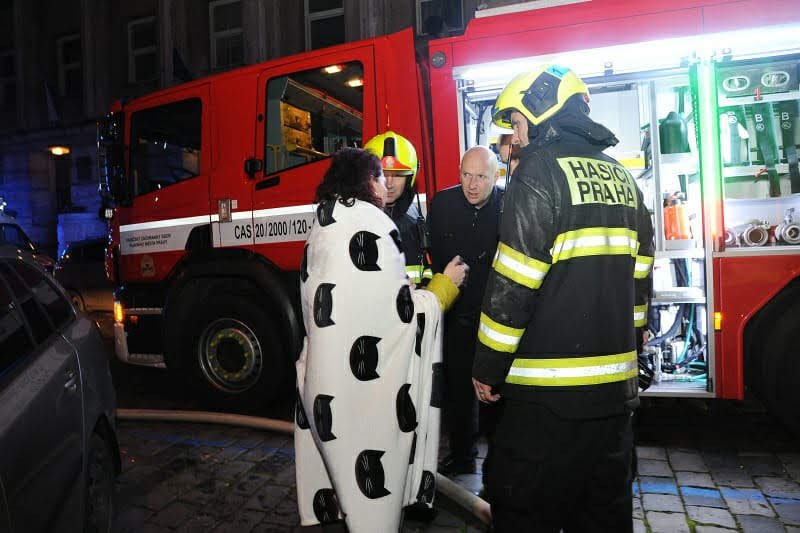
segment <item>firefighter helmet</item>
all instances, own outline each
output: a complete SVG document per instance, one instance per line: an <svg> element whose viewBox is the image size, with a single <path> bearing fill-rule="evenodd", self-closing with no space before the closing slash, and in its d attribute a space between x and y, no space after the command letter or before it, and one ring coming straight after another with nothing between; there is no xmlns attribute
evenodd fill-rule
<svg viewBox="0 0 800 533"><path fill-rule="evenodd" d="M532 125L538 125L559 112L570 97L576 94L588 94L588 89L584 83L570 68L552 64L547 64L533 71L520 74L514 77L503 90L496 100L492 110L493 122L499 126L511 129L510 115L512 111L517 111L523 114Z"/></svg>
<svg viewBox="0 0 800 533"><path fill-rule="evenodd" d="M381 160L382 169L385 171L394 171L406 176L410 176L409 185L413 187L418 168L418 160L415 148L409 140L402 136L392 131L388 131L372 138L365 144L364 148Z"/></svg>

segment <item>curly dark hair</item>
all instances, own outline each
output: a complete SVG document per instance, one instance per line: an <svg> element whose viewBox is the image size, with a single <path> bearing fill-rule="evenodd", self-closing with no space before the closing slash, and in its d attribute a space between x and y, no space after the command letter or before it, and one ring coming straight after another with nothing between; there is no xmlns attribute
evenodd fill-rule
<svg viewBox="0 0 800 533"><path fill-rule="evenodd" d="M370 181L381 174L381 163L377 157L363 149L346 147L334 153L330 167L316 191L316 202L321 203L337 199L343 204L351 207L356 199L371 203L378 207L382 207L379 199L375 196Z"/></svg>

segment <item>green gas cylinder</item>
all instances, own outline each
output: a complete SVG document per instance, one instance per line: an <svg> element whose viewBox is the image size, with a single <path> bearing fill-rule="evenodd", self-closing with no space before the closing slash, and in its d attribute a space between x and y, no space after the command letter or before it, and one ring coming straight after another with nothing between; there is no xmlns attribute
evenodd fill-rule
<svg viewBox="0 0 800 533"><path fill-rule="evenodd" d="M688 135L686 122L679 113L672 111L659 124L660 151L662 154L685 153L689 151Z"/></svg>

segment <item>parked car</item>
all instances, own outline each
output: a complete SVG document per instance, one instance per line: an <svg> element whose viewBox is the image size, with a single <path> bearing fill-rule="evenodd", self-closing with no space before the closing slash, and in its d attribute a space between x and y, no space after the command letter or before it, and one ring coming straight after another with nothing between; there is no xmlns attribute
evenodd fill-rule
<svg viewBox="0 0 800 533"><path fill-rule="evenodd" d="M66 290L76 308L82 311L91 312L95 311L113 313L113 287L106 277L104 261L106 241L105 236L70 243L64 251L55 266L54 271L55 278Z"/></svg>
<svg viewBox="0 0 800 533"><path fill-rule="evenodd" d="M28 254L0 248L0 531L13 533L48 532L110 531L112 526L114 482L121 467L115 429L115 396L110 372L108 351L93 322L84 315L76 313L66 293Z"/></svg>
<svg viewBox="0 0 800 533"><path fill-rule="evenodd" d="M12 250L19 250L31 254L34 260L51 273L54 266L54 260L46 254L42 253L32 241L14 218L0 211L0 248Z"/></svg>

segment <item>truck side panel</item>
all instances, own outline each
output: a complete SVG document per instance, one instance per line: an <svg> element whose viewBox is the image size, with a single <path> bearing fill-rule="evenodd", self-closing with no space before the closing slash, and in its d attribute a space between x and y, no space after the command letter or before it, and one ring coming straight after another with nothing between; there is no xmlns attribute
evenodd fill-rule
<svg viewBox="0 0 800 533"><path fill-rule="evenodd" d="M744 360L743 343L744 331L748 321L792 280L800 276L800 263L796 254L790 255L754 255L743 257L720 257L715 259L716 284L715 288L718 296L718 309L722 314L722 329L716 333L717 351L725 356L717 358L717 371L718 393L719 397L740 399L744 397Z"/></svg>

